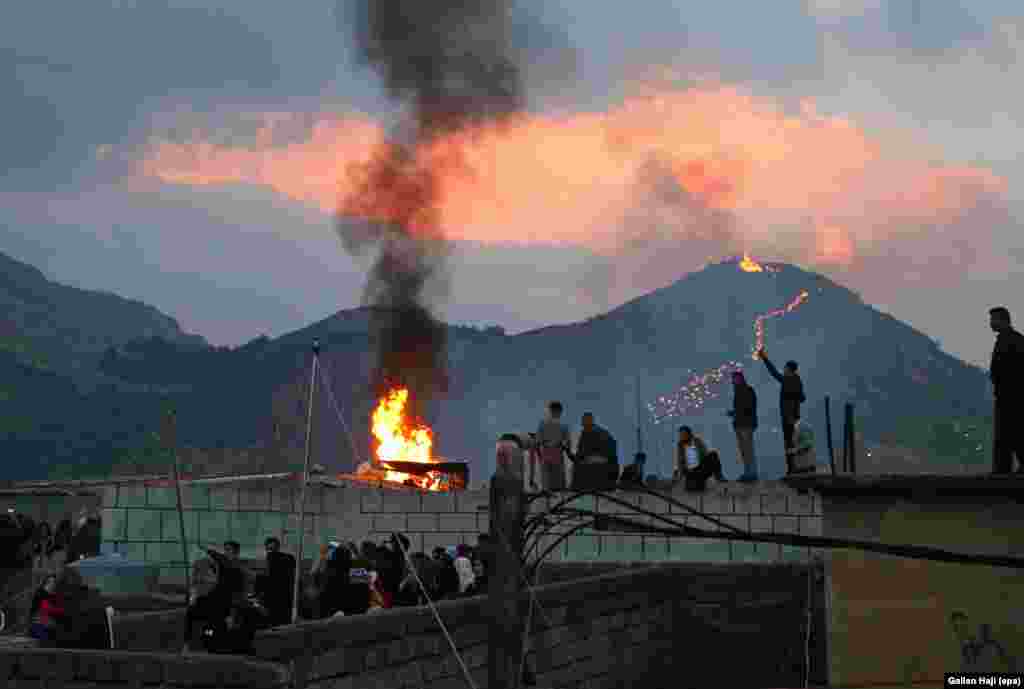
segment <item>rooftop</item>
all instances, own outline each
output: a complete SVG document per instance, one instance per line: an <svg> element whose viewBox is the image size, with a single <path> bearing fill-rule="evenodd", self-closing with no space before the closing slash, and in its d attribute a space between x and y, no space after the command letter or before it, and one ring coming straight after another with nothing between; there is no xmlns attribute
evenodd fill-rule
<svg viewBox="0 0 1024 689"><path fill-rule="evenodd" d="M787 485L799 490L812 490L825 497L870 497L901 498L915 500L999 498L1015 501L1024 501L1024 473L1003 476L983 475L837 475L818 475L790 477L783 480Z"/></svg>

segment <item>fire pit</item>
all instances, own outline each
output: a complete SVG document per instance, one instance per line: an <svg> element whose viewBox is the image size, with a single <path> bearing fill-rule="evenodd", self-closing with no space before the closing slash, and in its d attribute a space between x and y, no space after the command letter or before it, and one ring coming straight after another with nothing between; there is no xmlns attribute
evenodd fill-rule
<svg viewBox="0 0 1024 689"><path fill-rule="evenodd" d="M468 465L464 462L446 461L433 456L433 433L429 427L406 417L406 406L409 400L409 389L398 387L391 390L381 398L372 416L372 432L376 442L375 461L364 465L357 471L356 478L366 481L378 481L411 486L431 491L464 490L468 487Z"/></svg>
<svg viewBox="0 0 1024 689"><path fill-rule="evenodd" d="M468 487L469 479L469 467L467 462L447 461L439 461L428 463L409 461L391 461L383 464L387 469L416 476L425 477L431 474L441 474L440 486L447 484L447 490L464 490Z"/></svg>

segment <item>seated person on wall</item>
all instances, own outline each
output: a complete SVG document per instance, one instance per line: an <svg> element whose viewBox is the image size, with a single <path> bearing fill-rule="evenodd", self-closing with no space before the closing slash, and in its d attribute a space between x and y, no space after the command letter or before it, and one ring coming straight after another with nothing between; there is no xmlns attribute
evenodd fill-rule
<svg viewBox="0 0 1024 689"><path fill-rule="evenodd" d="M620 487L630 488L643 485L643 473L646 460L646 454L642 452L635 454L634 462L624 468L619 483Z"/></svg>
<svg viewBox="0 0 1024 689"><path fill-rule="evenodd" d="M611 433L594 422L594 416L590 411L582 415L582 429L579 436L576 452L572 458L574 463L573 480L573 490L603 490L615 487L618 477L619 469L617 451L617 443Z"/></svg>
<svg viewBox="0 0 1024 689"><path fill-rule="evenodd" d="M797 419L793 433L793 447L786 449L788 463L791 474L804 474L815 473L817 469L813 430L805 419Z"/></svg>
<svg viewBox="0 0 1024 689"><path fill-rule="evenodd" d="M701 491L705 489L707 480L713 477L719 481L726 481L722 473L721 463L717 451L709 450L701 438L695 435L689 426L682 426L679 430L679 438L677 446L676 465L672 482L677 483L682 480L687 491Z"/></svg>

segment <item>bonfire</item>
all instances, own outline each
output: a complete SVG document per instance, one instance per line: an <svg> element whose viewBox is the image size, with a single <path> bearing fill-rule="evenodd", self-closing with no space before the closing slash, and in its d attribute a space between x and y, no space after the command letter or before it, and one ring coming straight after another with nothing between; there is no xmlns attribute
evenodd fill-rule
<svg viewBox="0 0 1024 689"><path fill-rule="evenodd" d="M372 415L372 432L377 444L375 453L378 466L383 473L382 480L416 486L422 489L437 491L442 490L442 481L445 477L441 471L428 471L414 474L393 470L391 463L403 463L440 464L432 455L433 437L429 427L411 422L407 417L406 411L410 390L400 387L391 390L382 397Z"/></svg>

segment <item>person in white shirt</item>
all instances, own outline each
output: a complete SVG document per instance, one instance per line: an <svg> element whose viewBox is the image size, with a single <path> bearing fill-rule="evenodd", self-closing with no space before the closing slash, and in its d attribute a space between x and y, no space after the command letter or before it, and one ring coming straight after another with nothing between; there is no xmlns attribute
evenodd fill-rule
<svg viewBox="0 0 1024 689"><path fill-rule="evenodd" d="M684 479L686 489L699 491L704 489L707 479L713 477L722 482L726 481L723 475L720 460L717 451L709 450L701 438L695 435L689 426L682 426L679 430L679 439L677 447L676 463L673 479L674 484Z"/></svg>

